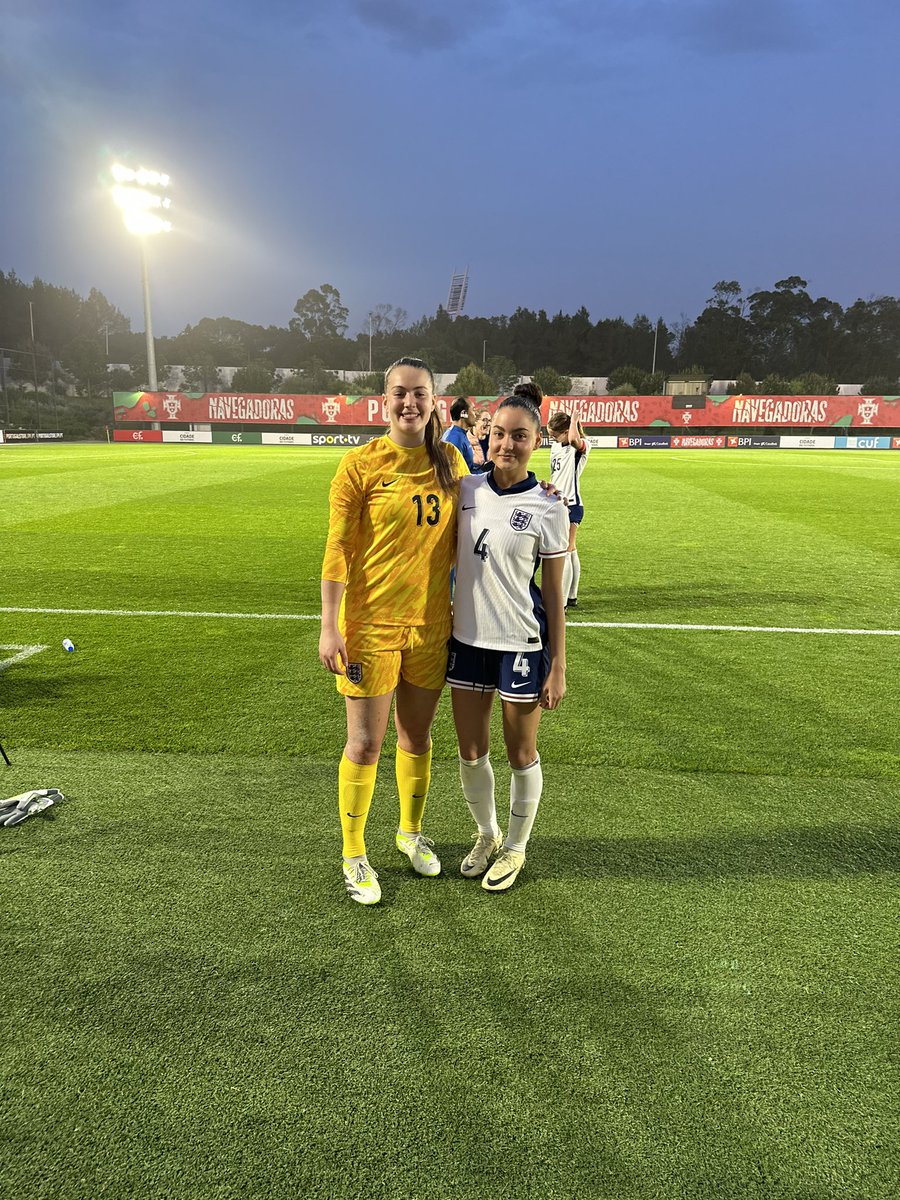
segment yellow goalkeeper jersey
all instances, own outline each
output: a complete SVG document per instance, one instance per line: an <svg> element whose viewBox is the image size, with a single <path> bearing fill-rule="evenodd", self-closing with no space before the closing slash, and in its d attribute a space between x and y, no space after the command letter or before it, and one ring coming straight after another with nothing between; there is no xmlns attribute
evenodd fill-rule
<svg viewBox="0 0 900 1200"><path fill-rule="evenodd" d="M321 578L347 584L342 603L342 623L420 626L450 621L450 574L456 551L458 487L450 495L440 490L425 447L403 448L384 435L348 452L341 461L330 488L330 520ZM449 456L457 478L469 472L457 448L441 442L442 451Z"/></svg>

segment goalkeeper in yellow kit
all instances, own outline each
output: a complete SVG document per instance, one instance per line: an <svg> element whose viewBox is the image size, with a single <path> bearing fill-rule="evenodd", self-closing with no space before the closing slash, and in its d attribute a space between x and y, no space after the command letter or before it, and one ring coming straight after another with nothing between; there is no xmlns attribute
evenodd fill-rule
<svg viewBox="0 0 900 1200"><path fill-rule="evenodd" d="M441 869L431 841L422 835L422 819L430 779L431 730L444 680L451 623L450 574L456 551L456 511L459 476L469 473L459 450L441 440L442 426L435 402L433 373L421 359L401 358L385 373L385 400L390 421L387 434L345 454L331 485L329 530L322 571L322 623L319 647L320 662L337 677L338 691L346 698L347 738L339 769L339 800L343 842L343 875L349 895L360 904L377 904L381 894L377 876L366 856L364 830L393 699L397 734L396 775L401 808L396 844L420 875L436 876Z"/></svg>

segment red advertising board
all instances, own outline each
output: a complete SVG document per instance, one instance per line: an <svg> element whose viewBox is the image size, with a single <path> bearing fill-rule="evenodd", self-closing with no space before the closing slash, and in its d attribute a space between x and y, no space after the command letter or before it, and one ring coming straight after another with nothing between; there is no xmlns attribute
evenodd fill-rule
<svg viewBox="0 0 900 1200"><path fill-rule="evenodd" d="M681 396L547 397L541 415L545 422L556 410L575 411L585 426L593 428L655 428L684 434L697 427L796 428L874 429L900 426L900 397L817 396ZM210 393L114 393L115 421L121 423L253 424L275 426L384 426L388 421L381 396ZM452 397L438 398L440 416L447 424ZM470 397L478 406L496 406L497 397Z"/></svg>
<svg viewBox="0 0 900 1200"><path fill-rule="evenodd" d="M714 449L722 449L727 441L724 435L682 435L676 434L671 437L670 446L674 448L697 449L705 448Z"/></svg>
<svg viewBox="0 0 900 1200"><path fill-rule="evenodd" d="M143 443L154 442L162 442L163 436L161 430L117 430L113 430L113 440L119 442L139 442Z"/></svg>

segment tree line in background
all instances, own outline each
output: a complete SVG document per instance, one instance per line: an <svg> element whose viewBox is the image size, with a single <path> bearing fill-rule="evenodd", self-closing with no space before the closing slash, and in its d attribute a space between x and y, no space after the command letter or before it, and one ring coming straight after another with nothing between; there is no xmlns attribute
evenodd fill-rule
<svg viewBox="0 0 900 1200"><path fill-rule="evenodd" d="M223 390L219 367L237 368L228 390L247 392L326 393L347 390L335 371L365 371L352 385L353 394L381 392L381 370L402 353L420 356L438 373L457 373L449 394L488 395L506 393L521 374L534 377L548 394L568 394L572 376L608 377L608 391L620 394L662 394L673 373L736 381L732 391L773 394L833 394L838 381L859 382L867 395L900 393L900 300L891 296L858 301L846 308L824 297L813 298L804 279L792 275L770 289L745 294L737 281L716 282L704 310L693 320L684 317L670 325L643 315L592 320L585 306L571 314L517 309L511 316L451 318L443 308L412 322L404 309L385 303L376 306L356 333L348 336L349 314L337 288L326 282L298 299L286 326L258 326L226 317L204 318L175 336L155 339L159 385L164 386L172 363L184 367L184 389L199 392ZM132 332L129 319L94 288L87 297L37 279L28 285L13 273L0 273L0 424L61 429L71 435L98 435L108 420L111 391L147 388L146 346L143 332ZM291 368L292 374L276 379L275 367Z"/></svg>

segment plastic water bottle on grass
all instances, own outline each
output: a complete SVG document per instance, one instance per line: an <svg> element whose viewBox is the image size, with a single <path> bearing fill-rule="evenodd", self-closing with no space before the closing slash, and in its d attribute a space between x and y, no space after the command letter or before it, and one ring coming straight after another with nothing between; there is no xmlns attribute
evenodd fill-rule
<svg viewBox="0 0 900 1200"><path fill-rule="evenodd" d="M64 638L62 641L62 646L66 652L74 652L75 647L72 641L68 638Z"/></svg>

